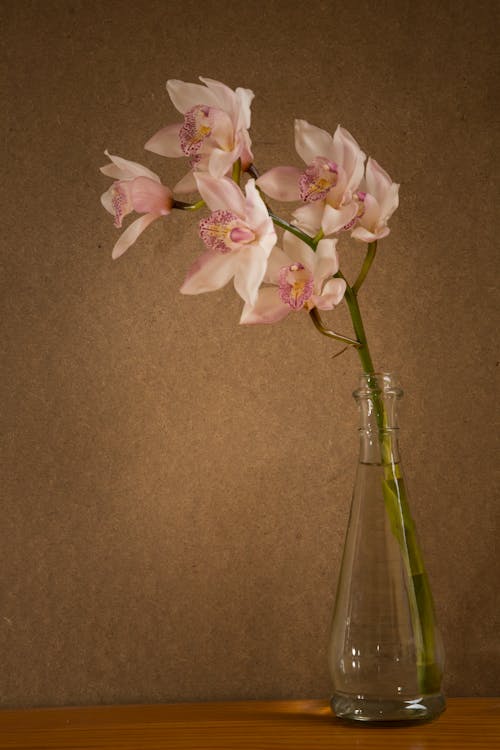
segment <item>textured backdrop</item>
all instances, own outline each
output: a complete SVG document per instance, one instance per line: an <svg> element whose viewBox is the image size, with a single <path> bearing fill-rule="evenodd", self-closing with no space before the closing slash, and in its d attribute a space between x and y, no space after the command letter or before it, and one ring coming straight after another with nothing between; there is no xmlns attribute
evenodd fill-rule
<svg viewBox="0 0 500 750"><path fill-rule="evenodd" d="M335 346L316 333L306 315L295 315L275 327L238 327L241 304L231 288L194 298L177 293L188 266L201 250L194 220L179 211L150 227L129 253L114 263L109 254L118 234L98 200L110 181L99 174L104 149L147 164L173 185L185 166L143 151L143 144L161 126L179 119L164 89L169 77L193 82L200 74L254 90L252 137L259 168L294 162L293 118L303 118L332 132L340 121L401 185L401 205L360 297L376 365L399 373L404 389L402 445L414 511L428 565L447 652L446 691L451 695L490 695L499 691L498 513L493 475L495 462L494 385L496 377L494 275L498 256L493 151L496 3L392 1L227 2L2 1L2 110L2 456L0 632L0 704L8 706L328 696L326 642L357 456L357 414L351 394L360 368L353 350L332 361ZM362 249L342 251L348 274L360 263ZM343 305L330 319L340 331L351 332Z"/></svg>

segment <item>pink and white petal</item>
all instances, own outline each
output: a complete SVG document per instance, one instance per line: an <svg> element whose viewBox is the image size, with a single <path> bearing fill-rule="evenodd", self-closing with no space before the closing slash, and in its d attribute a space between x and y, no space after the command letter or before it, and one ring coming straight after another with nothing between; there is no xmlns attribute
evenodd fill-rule
<svg viewBox="0 0 500 750"><path fill-rule="evenodd" d="M121 171L122 177L118 179L124 180L133 179L136 177L148 177L158 182L161 181L158 175L147 168L140 164L115 155L110 154L106 149L105 153L108 157Z"/></svg>
<svg viewBox="0 0 500 750"><path fill-rule="evenodd" d="M324 288L322 294L312 298L319 310L330 310L340 303L344 296L346 288L346 282L342 279L332 279L326 283Z"/></svg>
<svg viewBox="0 0 500 750"><path fill-rule="evenodd" d="M338 209L334 208L329 205L325 205L321 227L325 235L327 236L340 230L356 216L358 208L356 203L352 202Z"/></svg>
<svg viewBox="0 0 500 750"><path fill-rule="evenodd" d="M182 150L179 136L179 132L183 123L177 123L166 126L160 130L148 140L144 147L147 150L165 157L180 157L185 156Z"/></svg>
<svg viewBox="0 0 500 750"><path fill-rule="evenodd" d="M390 231L388 227L384 227L379 231L370 231L364 227L357 225L351 232L351 237L366 243L370 243L382 238L388 235Z"/></svg>
<svg viewBox="0 0 500 750"><path fill-rule="evenodd" d="M154 213L162 215L168 215L172 208L172 191L167 187L148 178L139 177L128 183L130 186L130 193L133 209L139 213Z"/></svg>
<svg viewBox="0 0 500 750"><path fill-rule="evenodd" d="M262 251L260 247L255 245L249 245L240 250L237 255L237 260L234 277L234 283L235 289L242 299L252 305L256 303L259 288L263 280L266 271L268 254Z"/></svg>
<svg viewBox="0 0 500 750"><path fill-rule="evenodd" d="M337 239L323 239L318 244L315 256L315 262L313 274L314 278L315 289L321 290L324 282L338 271L339 265L338 256L336 248Z"/></svg>
<svg viewBox="0 0 500 750"><path fill-rule="evenodd" d="M124 171L115 165L116 164L111 163L104 166L99 169L101 173L116 180L121 180L125 179Z"/></svg>
<svg viewBox="0 0 500 750"><path fill-rule="evenodd" d="M292 264L293 262L291 258L276 245L272 250L267 261L267 266L263 281L266 283L278 284L281 269Z"/></svg>
<svg viewBox="0 0 500 750"><path fill-rule="evenodd" d="M317 201L296 209L293 213L294 218L300 226L306 228L307 232L313 236L318 232L321 227L325 205L324 201Z"/></svg>
<svg viewBox="0 0 500 750"><path fill-rule="evenodd" d="M257 242L267 259L277 243L277 236L272 223L271 219L268 219L268 226L263 228L262 225L257 228Z"/></svg>
<svg viewBox="0 0 500 750"><path fill-rule="evenodd" d="M212 116L212 131L210 137L203 142L200 153L206 153L210 156L214 148L219 148L226 152L232 152L232 158L231 164L237 159L241 148L240 142L236 142L234 126L230 114L222 110L214 110Z"/></svg>
<svg viewBox="0 0 500 750"><path fill-rule="evenodd" d="M115 211L112 202L112 192L110 187L106 192L102 194L100 199L103 206L110 214L114 215Z"/></svg>
<svg viewBox="0 0 500 750"><path fill-rule="evenodd" d="M376 234L376 240L380 240L386 237L390 234L390 228L386 226L381 226L383 227L378 228Z"/></svg>
<svg viewBox="0 0 500 750"><path fill-rule="evenodd" d="M239 158L241 158L242 166L244 170L249 167L253 160L253 154L251 148L251 140L248 131L242 130L236 134L236 137L239 150Z"/></svg>
<svg viewBox="0 0 500 750"><path fill-rule="evenodd" d="M398 207L399 203L399 184L393 182L388 189L380 204L380 210L381 220L384 222L388 221L389 219Z"/></svg>
<svg viewBox="0 0 500 750"><path fill-rule="evenodd" d="M226 209L232 212L243 219L246 213L245 208L245 199L240 189L233 180L226 178L217 179L208 173L195 172L194 175L200 195L205 201L209 208L213 211L221 209Z"/></svg>
<svg viewBox="0 0 500 750"><path fill-rule="evenodd" d="M136 220L124 231L115 245L112 252L112 258L116 259L126 252L126 251L137 239L144 230L154 221L159 218L158 214L149 213L142 216Z"/></svg>
<svg viewBox="0 0 500 750"><path fill-rule="evenodd" d="M196 180L194 174L191 169L174 187L174 192L182 195L194 193L198 191Z"/></svg>
<svg viewBox="0 0 500 750"><path fill-rule="evenodd" d="M337 128L333 137L333 160L342 165L346 178L345 190L353 190L357 188L363 176L363 167L366 156L359 146L357 142L347 130L339 125Z"/></svg>
<svg viewBox="0 0 500 750"><path fill-rule="evenodd" d="M380 223L381 216L380 205L374 196L366 192L363 202L364 211L358 222L356 222L356 226L360 226L370 231L375 232L377 227Z"/></svg>
<svg viewBox="0 0 500 750"><path fill-rule="evenodd" d="M216 107L234 116L234 120L236 119L237 111L237 100L234 91L225 84L210 78L200 76L199 80L206 84L207 88L216 98Z"/></svg>
<svg viewBox="0 0 500 750"><path fill-rule="evenodd" d="M366 171L365 178L367 186L367 191L376 197L380 203L392 183L392 180L388 174L373 158L369 157L366 166Z"/></svg>
<svg viewBox="0 0 500 750"><path fill-rule="evenodd" d="M199 84L187 83L179 80L171 79L166 84L167 90L171 100L177 110L184 114L194 106L202 104L218 108L220 106L218 97L216 93L205 86Z"/></svg>
<svg viewBox="0 0 500 750"><path fill-rule="evenodd" d="M332 136L324 130L310 124L304 120L295 120L295 147L297 152L306 164L310 164L316 156L328 156L332 143Z"/></svg>
<svg viewBox="0 0 500 750"><path fill-rule="evenodd" d="M255 179L249 179L245 186L245 213L248 224L253 228L258 229L261 234L265 234L274 233L276 238L273 225L264 202L261 197L256 187Z"/></svg>
<svg viewBox="0 0 500 750"><path fill-rule="evenodd" d="M252 90L239 87L235 90L236 97L240 105L236 125L236 129L244 128L246 129L250 128L251 122L251 104L255 96Z"/></svg>
<svg viewBox="0 0 500 750"><path fill-rule="evenodd" d="M237 255L223 254L213 250L208 250L199 257L191 266L184 282L180 289L181 293L192 295L216 290L221 288L226 285L233 276L235 271Z"/></svg>
<svg viewBox="0 0 500 750"><path fill-rule="evenodd" d="M305 266L309 271L313 271L315 263L315 253L311 248L293 233L284 231L283 240L283 248L285 252L291 260L290 263L298 262Z"/></svg>
<svg viewBox="0 0 500 750"><path fill-rule="evenodd" d="M208 170L213 177L219 179L225 176L231 168L236 159L238 158L234 150L230 151L215 147L210 150L210 154L208 164Z"/></svg>
<svg viewBox="0 0 500 750"><path fill-rule="evenodd" d="M258 178L257 183L258 187L265 193L275 200L284 201L296 201L300 200L299 180L302 172L299 168L286 166L282 166L273 168L266 172Z"/></svg>
<svg viewBox="0 0 500 750"><path fill-rule="evenodd" d="M283 319L291 312L291 308L282 302L279 296L279 289L270 287L264 287L260 289L256 303L254 306L245 303L240 320L240 324L269 324L277 322Z"/></svg>

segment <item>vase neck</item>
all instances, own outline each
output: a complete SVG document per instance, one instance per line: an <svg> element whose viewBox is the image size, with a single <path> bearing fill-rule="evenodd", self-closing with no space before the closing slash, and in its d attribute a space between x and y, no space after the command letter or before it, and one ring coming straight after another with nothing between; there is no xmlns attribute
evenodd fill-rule
<svg viewBox="0 0 500 750"><path fill-rule="evenodd" d="M357 402L360 414L360 460L364 463L389 464L399 462L398 433L398 403L403 394L396 377L389 373L374 373L369 375L365 374L361 375L360 386L353 394Z"/></svg>

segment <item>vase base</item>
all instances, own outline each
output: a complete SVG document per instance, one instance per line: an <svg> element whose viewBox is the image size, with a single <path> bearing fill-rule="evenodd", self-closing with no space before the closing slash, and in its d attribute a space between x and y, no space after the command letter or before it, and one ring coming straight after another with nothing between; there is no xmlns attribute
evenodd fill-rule
<svg viewBox="0 0 500 750"><path fill-rule="evenodd" d="M332 697L330 703L332 711L337 718L352 722L369 723L397 722L406 723L411 722L420 723L432 720L441 714L445 709L445 699L441 693L416 697L408 700L399 699L381 699L365 698L359 695L352 695L341 693L335 693Z"/></svg>

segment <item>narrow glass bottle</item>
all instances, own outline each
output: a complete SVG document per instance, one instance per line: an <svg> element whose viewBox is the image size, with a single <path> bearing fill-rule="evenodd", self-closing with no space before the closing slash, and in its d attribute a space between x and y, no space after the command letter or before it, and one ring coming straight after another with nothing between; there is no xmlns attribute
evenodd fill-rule
<svg viewBox="0 0 500 750"><path fill-rule="evenodd" d="M386 373L363 374L359 389L353 392L361 413L360 442L360 460L357 472L333 616L329 648L329 664L334 690L331 702L332 711L340 718L361 722L426 721L438 715L445 709L445 700L441 690L444 656L440 635L437 629L432 597L408 503L401 467L398 444L397 404L402 392L394 376Z"/></svg>

